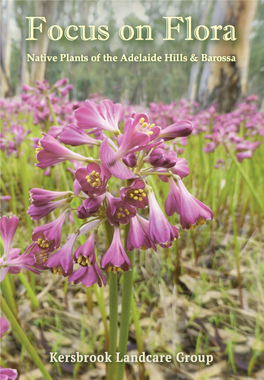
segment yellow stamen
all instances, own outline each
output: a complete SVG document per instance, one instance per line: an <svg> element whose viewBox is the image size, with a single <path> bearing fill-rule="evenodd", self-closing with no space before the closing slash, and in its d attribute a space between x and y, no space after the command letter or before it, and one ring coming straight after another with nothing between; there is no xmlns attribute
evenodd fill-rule
<svg viewBox="0 0 264 380"><path fill-rule="evenodd" d="M108 268L108 272L111 272L112 270L112 266L109 266Z"/></svg>
<svg viewBox="0 0 264 380"><path fill-rule="evenodd" d="M151 135L153 134L153 131L147 131L146 134Z"/></svg>
<svg viewBox="0 0 264 380"><path fill-rule="evenodd" d="M131 192L129 196L131 197L129 198L133 198L133 196L134 196Z"/></svg>
<svg viewBox="0 0 264 380"><path fill-rule="evenodd" d="M143 117L140 119L140 123L142 124L145 120Z"/></svg>
<svg viewBox="0 0 264 380"><path fill-rule="evenodd" d="M63 273L62 269L63 268L59 267L58 272L59 275L61 276Z"/></svg>
<svg viewBox="0 0 264 380"><path fill-rule="evenodd" d="M92 187L94 187L98 185L95 181L92 185Z"/></svg>
<svg viewBox="0 0 264 380"><path fill-rule="evenodd" d="M121 212L121 217L125 217L126 216L122 213Z"/></svg>
<svg viewBox="0 0 264 380"><path fill-rule="evenodd" d="M88 175L87 174L86 179L89 179L91 177Z"/></svg>
<svg viewBox="0 0 264 380"><path fill-rule="evenodd" d="M56 267L53 267L52 270L54 274L57 274L57 270Z"/></svg>
<svg viewBox="0 0 264 380"><path fill-rule="evenodd" d="M86 257L86 264L89 266L91 266L91 263L88 257Z"/></svg>
<svg viewBox="0 0 264 380"><path fill-rule="evenodd" d="M119 267L115 269L118 271L116 272L120 272L121 270L121 268Z"/></svg>
<svg viewBox="0 0 264 380"><path fill-rule="evenodd" d="M95 170L94 169L91 173L91 175L94 175L95 174Z"/></svg>
<svg viewBox="0 0 264 380"><path fill-rule="evenodd" d="M143 196L141 197L146 197L146 194L144 193L140 194Z"/></svg>
<svg viewBox="0 0 264 380"><path fill-rule="evenodd" d="M89 179L87 181L88 183L92 183L90 182L93 180Z"/></svg>
<svg viewBox="0 0 264 380"><path fill-rule="evenodd" d="M144 128L148 126L148 123L144 122L142 125L142 128Z"/></svg>
<svg viewBox="0 0 264 380"><path fill-rule="evenodd" d="M154 124L152 124L148 127L151 128L152 128L156 125Z"/></svg>
<svg viewBox="0 0 264 380"><path fill-rule="evenodd" d="M140 192L137 190L135 190L134 193L137 194Z"/></svg>
<svg viewBox="0 0 264 380"><path fill-rule="evenodd" d="M48 259L47 258L43 258L42 261L44 264Z"/></svg>
<svg viewBox="0 0 264 380"><path fill-rule="evenodd" d="M96 178L96 182L100 182L100 179L98 178Z"/></svg>
<svg viewBox="0 0 264 380"><path fill-rule="evenodd" d="M121 211L123 211L123 208L121 207L118 209Z"/></svg>
<svg viewBox="0 0 264 380"><path fill-rule="evenodd" d="M138 189L139 193L143 193L143 189L139 189L139 191Z"/></svg>
<svg viewBox="0 0 264 380"><path fill-rule="evenodd" d="M142 201L144 199L141 197L139 197L139 201Z"/></svg>
<svg viewBox="0 0 264 380"><path fill-rule="evenodd" d="M98 178L99 177L99 173L97 172L96 171L95 176Z"/></svg>
<svg viewBox="0 0 264 380"><path fill-rule="evenodd" d="M138 197L136 196L133 197L134 200L138 200Z"/></svg>
<svg viewBox="0 0 264 380"><path fill-rule="evenodd" d="M82 261L83 256L81 255L80 255L77 260L77 262L79 265Z"/></svg>
<svg viewBox="0 0 264 380"><path fill-rule="evenodd" d="M86 259L87 258L83 257L81 265L84 266L86 266Z"/></svg>

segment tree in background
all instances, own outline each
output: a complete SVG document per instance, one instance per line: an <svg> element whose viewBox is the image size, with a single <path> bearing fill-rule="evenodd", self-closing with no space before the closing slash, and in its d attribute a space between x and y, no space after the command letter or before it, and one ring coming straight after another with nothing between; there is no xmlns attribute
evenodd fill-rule
<svg viewBox="0 0 264 380"><path fill-rule="evenodd" d="M204 109L214 102L217 103L218 111L223 113L231 111L234 105L241 95L245 95L247 86L247 81L248 67L250 55L250 48L249 37L252 24L257 6L257 1L238 0L226 1L216 0L211 22L211 25L235 25L237 40L234 42L219 41L215 42L209 42L207 48L207 54L211 56L236 56L236 62L206 62L203 67L198 94L198 101Z"/></svg>

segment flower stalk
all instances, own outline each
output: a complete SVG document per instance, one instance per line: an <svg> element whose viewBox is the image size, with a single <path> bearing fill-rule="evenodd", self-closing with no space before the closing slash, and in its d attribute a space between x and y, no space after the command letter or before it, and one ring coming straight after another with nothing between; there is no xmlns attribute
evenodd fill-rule
<svg viewBox="0 0 264 380"><path fill-rule="evenodd" d="M48 372L34 348L31 344L26 335L20 326L16 319L5 300L1 294L0 299L1 305L1 309L4 314L10 323L13 330L22 345L25 347L35 364L39 369L46 380L52 380L52 378Z"/></svg>

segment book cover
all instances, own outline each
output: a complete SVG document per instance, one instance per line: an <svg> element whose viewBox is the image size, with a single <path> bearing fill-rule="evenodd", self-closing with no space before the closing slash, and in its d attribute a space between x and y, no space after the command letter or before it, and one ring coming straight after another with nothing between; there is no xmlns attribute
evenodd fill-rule
<svg viewBox="0 0 264 380"><path fill-rule="evenodd" d="M1 293L0 335L1 343L0 380L67 379L145 380L264 379L263 312L263 226L264 204L263 200L264 70L263 26L264 2L239 0L221 1L100 1L29 1L2 0L1 5L1 121L0 149L1 169L1 246L0 269Z"/></svg>

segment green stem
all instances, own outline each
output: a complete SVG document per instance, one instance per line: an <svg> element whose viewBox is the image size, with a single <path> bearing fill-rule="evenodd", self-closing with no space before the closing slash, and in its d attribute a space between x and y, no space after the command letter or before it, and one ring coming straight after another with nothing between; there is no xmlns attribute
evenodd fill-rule
<svg viewBox="0 0 264 380"><path fill-rule="evenodd" d="M18 274L19 279L25 288L29 296L31 301L32 309L36 309L39 305L39 302L34 292L26 278L24 274L22 272Z"/></svg>
<svg viewBox="0 0 264 380"><path fill-rule="evenodd" d="M134 255L134 252L128 252L127 254L131 262L131 266L132 270L125 273L123 273L123 279L122 300L122 304L120 324L120 330L118 352L119 350L121 359L127 352L127 346L129 330L130 315L131 307L132 290L133 280ZM117 364L116 376L115 380L123 380L125 367L125 363L123 362ZM126 237L128 232L129 227L125 226L126 233Z"/></svg>
<svg viewBox="0 0 264 380"><path fill-rule="evenodd" d="M116 354L117 339L118 323L118 296L117 279L117 275L110 271L109 276L109 323L110 327L109 338L109 353L111 357L112 362L108 364L107 373L107 380L115 380L115 376Z"/></svg>
<svg viewBox="0 0 264 380"><path fill-rule="evenodd" d="M10 274L8 273L5 278L1 284L1 290L4 296L7 300L8 305L12 312L15 317L17 318L17 309L16 300L15 300L13 291L10 279Z"/></svg>
<svg viewBox="0 0 264 380"><path fill-rule="evenodd" d="M7 304L5 300L1 294L1 309L6 317L9 321L13 330L20 342L26 349L34 362L39 369L42 373L44 378L47 380L52 380L52 379L34 348L29 341L26 335L18 323L16 319Z"/></svg>
<svg viewBox="0 0 264 380"><path fill-rule="evenodd" d="M104 327L105 335L105 347L106 351L109 351L109 333L107 321L107 317L104 299L103 288L100 288L100 293L99 295L97 284L95 284L94 289L93 287L96 297L97 301L100 311Z"/></svg>
<svg viewBox="0 0 264 380"><path fill-rule="evenodd" d="M116 353L117 340L118 322L118 292L117 279L117 275L110 271L109 276L109 354L111 357L112 362L108 363L107 372L107 380L115 380ZM108 244L109 247L113 238L113 226L112 228L107 220L105 226Z"/></svg>
<svg viewBox="0 0 264 380"><path fill-rule="evenodd" d="M139 313L137 309L133 293L132 295L131 306L133 322L134 322L134 326L135 330L137 347L139 357L143 352L144 350L144 348L141 331L139 320ZM145 380L145 368L144 363L139 363L139 380Z"/></svg>
<svg viewBox="0 0 264 380"><path fill-rule="evenodd" d="M58 124L55 113L54 113L52 105L50 100L48 96L47 99L47 100L49 108L53 121L54 125L58 125Z"/></svg>
<svg viewBox="0 0 264 380"><path fill-rule="evenodd" d="M94 288L90 287L87 287L86 293L87 299L87 309L90 315L93 315L93 308L92 293L92 289Z"/></svg>
<svg viewBox="0 0 264 380"><path fill-rule="evenodd" d="M264 207L260 200L260 198L255 191L253 186L250 180L244 171L241 166L241 163L238 163L232 152L226 147L226 149L232 159L243 177L245 180L251 192L254 197L264 215Z"/></svg>

